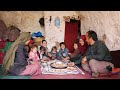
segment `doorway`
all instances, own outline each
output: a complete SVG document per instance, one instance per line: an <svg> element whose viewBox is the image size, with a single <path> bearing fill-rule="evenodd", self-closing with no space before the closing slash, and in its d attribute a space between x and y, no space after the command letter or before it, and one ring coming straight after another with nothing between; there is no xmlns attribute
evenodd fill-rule
<svg viewBox="0 0 120 90"><path fill-rule="evenodd" d="M74 42L78 42L79 40L80 35L81 37L81 29L80 31L81 24L80 20L76 20L70 19L70 22L65 22L65 36L64 41L66 45L66 48L68 48L71 54L72 53L74 52L74 47L73 46Z"/></svg>

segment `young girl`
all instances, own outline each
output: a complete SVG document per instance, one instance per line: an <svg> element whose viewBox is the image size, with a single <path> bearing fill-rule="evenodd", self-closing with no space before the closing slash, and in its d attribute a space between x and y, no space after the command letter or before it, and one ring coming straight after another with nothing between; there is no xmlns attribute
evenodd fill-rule
<svg viewBox="0 0 120 90"><path fill-rule="evenodd" d="M53 46L51 50L52 51L48 53L48 57L51 57L49 58L53 60L57 58L57 47L55 46Z"/></svg>
<svg viewBox="0 0 120 90"><path fill-rule="evenodd" d="M29 53L29 60L30 60L29 64L32 63L32 64L39 61L39 57L37 51L38 53L37 45L33 45L32 44L31 49Z"/></svg>
<svg viewBox="0 0 120 90"><path fill-rule="evenodd" d="M75 42L73 48L74 46L74 52L72 53L68 53L71 59L72 58L77 56L79 52L78 48L78 44L79 43Z"/></svg>
<svg viewBox="0 0 120 90"><path fill-rule="evenodd" d="M46 48L42 46L40 48L40 53L39 51L40 55L40 60L42 60L45 59L43 60L47 59L46 52Z"/></svg>

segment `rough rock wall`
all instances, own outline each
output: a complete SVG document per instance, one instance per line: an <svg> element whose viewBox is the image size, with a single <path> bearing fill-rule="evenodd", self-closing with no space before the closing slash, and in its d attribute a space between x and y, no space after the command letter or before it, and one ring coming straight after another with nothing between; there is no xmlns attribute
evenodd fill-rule
<svg viewBox="0 0 120 90"><path fill-rule="evenodd" d="M7 27L11 25L13 25L17 27L22 31L30 32L28 31L33 32L38 32L39 31L43 33L44 36L44 28L40 26L39 21L40 18L44 16L44 15L43 11L0 11L0 19L2 19L5 23L7 26Z"/></svg>
<svg viewBox="0 0 120 90"><path fill-rule="evenodd" d="M34 32L41 31L45 36L49 46L48 47L49 49L56 44L54 43L56 42L60 42L64 41L65 22L63 19L63 16L67 16L78 15L78 13L81 18L81 33L84 34L90 29L92 29L96 31L98 35L99 39L103 40L103 36L106 36L105 42L108 47L111 51L114 50L120 50L120 11L0 11L0 19L4 20L4 21L7 26L13 25L17 27L22 31L29 31ZM39 23L39 19L44 16L45 18L45 28L41 27ZM60 19L60 27L56 27L54 24L54 19L58 16ZM51 24L49 20L49 18L50 20L50 16L52 16L51 20Z"/></svg>
<svg viewBox="0 0 120 90"><path fill-rule="evenodd" d="M105 43L109 49L110 51L115 50L120 50L120 11L80 11L79 14L81 18L81 33L84 34L90 29L95 30L97 33L100 40L104 39L102 38L104 37L106 37L105 42Z"/></svg>
<svg viewBox="0 0 120 90"><path fill-rule="evenodd" d="M48 44L48 49L50 50L52 46L56 45L57 42L59 42L59 43L64 41L65 26L65 22L63 16L69 16L76 15L78 14L74 11L44 11L45 21L45 39L47 40ZM54 24L54 21L57 16L60 18L60 27L56 27ZM48 20L50 20L50 16L53 16L51 18L51 22Z"/></svg>

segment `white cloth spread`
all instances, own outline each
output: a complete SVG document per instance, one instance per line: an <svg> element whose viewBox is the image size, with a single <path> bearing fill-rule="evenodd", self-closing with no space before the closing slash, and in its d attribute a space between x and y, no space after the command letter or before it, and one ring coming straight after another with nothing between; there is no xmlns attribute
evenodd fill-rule
<svg viewBox="0 0 120 90"><path fill-rule="evenodd" d="M73 74L86 74L76 66L74 66L75 69L74 70L66 69L68 68L62 69L56 69L51 67L50 64L56 62L60 60L51 60L51 61L44 63L41 64L41 65L42 74L49 74L60 75Z"/></svg>

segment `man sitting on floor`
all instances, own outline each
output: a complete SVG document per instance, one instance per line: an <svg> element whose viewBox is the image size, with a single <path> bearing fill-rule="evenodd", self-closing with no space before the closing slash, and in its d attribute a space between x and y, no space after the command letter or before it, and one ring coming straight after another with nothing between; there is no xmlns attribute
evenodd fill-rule
<svg viewBox="0 0 120 90"><path fill-rule="evenodd" d="M84 58L82 58L82 68L86 71L91 72L93 77L98 77L100 73L107 73L111 71L112 71L112 70L114 66L111 62L112 57L111 56L109 51L105 44L101 41L98 40L96 32L92 31L88 31L86 34L86 40L89 45L89 47Z"/></svg>

